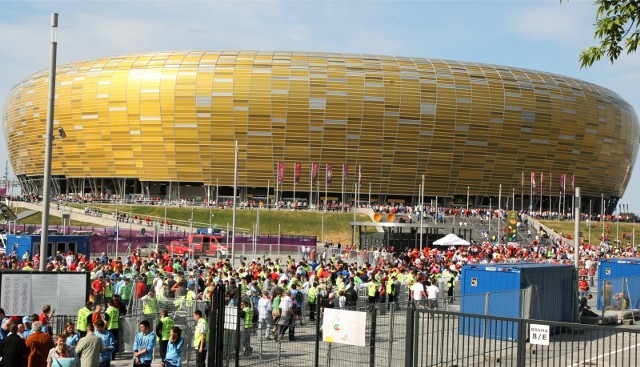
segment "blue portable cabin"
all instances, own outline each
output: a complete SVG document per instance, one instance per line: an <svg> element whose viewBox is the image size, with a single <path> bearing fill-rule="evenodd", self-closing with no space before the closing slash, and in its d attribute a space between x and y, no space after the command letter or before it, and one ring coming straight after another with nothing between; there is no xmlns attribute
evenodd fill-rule
<svg viewBox="0 0 640 367"><path fill-rule="evenodd" d="M48 236L47 257L54 256L60 251L63 255L72 250L76 254L80 253L85 255L88 260L90 257L90 240L91 236L83 235L57 235L51 234ZM19 260L28 251L31 259L35 254L39 254L41 237L40 235L15 235L11 234L7 236L7 253L10 254L15 251Z"/></svg>
<svg viewBox="0 0 640 367"><path fill-rule="evenodd" d="M578 275L573 266L541 263L505 263L503 264L469 264L462 267L461 301L461 312L511 318L523 318L552 321L567 322L574 321L576 302L575 283ZM488 337L507 340L517 340L517 323L489 322L485 325L483 319L465 318L460 325L460 334ZM522 291L531 287L529 292Z"/></svg>
<svg viewBox="0 0 640 367"><path fill-rule="evenodd" d="M609 259L600 259L598 263L598 287L599 293L597 299L597 308L601 310L604 306L603 290L606 282L611 283L611 297L619 293L624 292L629 298L630 304L630 308L636 309L640 308L640 258L613 258ZM611 298L608 301L613 302Z"/></svg>

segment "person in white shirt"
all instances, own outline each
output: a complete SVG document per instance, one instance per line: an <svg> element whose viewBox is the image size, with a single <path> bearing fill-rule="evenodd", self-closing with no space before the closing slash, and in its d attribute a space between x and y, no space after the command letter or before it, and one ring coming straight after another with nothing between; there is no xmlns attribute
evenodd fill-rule
<svg viewBox="0 0 640 367"><path fill-rule="evenodd" d="M271 334L271 330L273 322L272 313L272 302L269 296L269 290L263 291L263 296L259 300L257 305L258 311L258 323L260 332L264 331L264 337L267 339L273 339L273 336Z"/></svg>
<svg viewBox="0 0 640 367"><path fill-rule="evenodd" d="M411 287L411 295L413 300L414 300L416 307L417 307L421 306L422 302L426 295L424 286L421 282L422 278L422 276L418 276L417 280L416 281Z"/></svg>
<svg viewBox="0 0 640 367"><path fill-rule="evenodd" d="M281 316L278 322L279 328L279 335L277 336L278 340L281 340L287 330L289 330L289 341L293 341L295 333L294 327L295 321L295 315L293 311L293 301L291 297L291 291L287 289L285 296L281 299L280 306Z"/></svg>
<svg viewBox="0 0 640 367"><path fill-rule="evenodd" d="M427 296L427 301L429 309L433 310L437 309L437 298L439 294L439 288L434 284L430 282L426 290Z"/></svg>

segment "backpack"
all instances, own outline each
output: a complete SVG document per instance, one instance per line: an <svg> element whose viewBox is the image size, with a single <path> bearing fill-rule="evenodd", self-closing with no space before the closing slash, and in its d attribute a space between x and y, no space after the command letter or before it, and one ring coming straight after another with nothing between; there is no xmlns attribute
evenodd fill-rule
<svg viewBox="0 0 640 367"><path fill-rule="evenodd" d="M293 306L297 309L299 309L302 307L303 301L303 297L302 292L298 290L294 296L293 302Z"/></svg>

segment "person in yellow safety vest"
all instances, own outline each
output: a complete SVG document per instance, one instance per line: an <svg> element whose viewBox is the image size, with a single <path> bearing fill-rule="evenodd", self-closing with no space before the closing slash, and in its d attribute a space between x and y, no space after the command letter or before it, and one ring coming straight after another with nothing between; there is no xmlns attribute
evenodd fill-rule
<svg viewBox="0 0 640 367"><path fill-rule="evenodd" d="M338 291L339 292L343 290L344 290L345 286L343 279L340 277L339 276L336 280L336 283Z"/></svg>
<svg viewBox="0 0 640 367"><path fill-rule="evenodd" d="M146 276L146 289L148 290L152 289L153 282L154 276L154 272L153 272L149 269L148 269L145 274Z"/></svg>
<svg viewBox="0 0 640 367"><path fill-rule="evenodd" d="M367 288L368 292L368 303L371 304L375 304L377 300L376 293L379 285L378 285L377 281L373 278L372 277L369 281Z"/></svg>
<svg viewBox="0 0 640 367"><path fill-rule="evenodd" d="M106 301L108 301L112 299L113 295L113 284L114 280L112 279L110 279L105 282L104 294L105 300Z"/></svg>
<svg viewBox="0 0 640 367"><path fill-rule="evenodd" d="M105 321L107 322L106 329L111 332L115 341L115 346L112 352L112 356L111 360L114 360L119 349L119 321L120 313L119 309L115 307L112 298L108 298L107 303L108 307L105 311Z"/></svg>
<svg viewBox="0 0 640 367"><path fill-rule="evenodd" d="M140 299L142 301L143 305L143 313L145 316L149 316L154 317L157 315L158 311L158 300L155 296L153 291L149 291L148 294Z"/></svg>
<svg viewBox="0 0 640 367"><path fill-rule="evenodd" d="M164 361L166 357L168 343L170 339L171 335L171 329L175 326L175 322L168 314L168 312L165 308L160 311L160 318L155 327L155 332L158 338L159 342L161 360Z"/></svg>
<svg viewBox="0 0 640 367"><path fill-rule="evenodd" d="M313 282L312 286L309 288L308 292L307 303L309 308L310 320L313 321L315 320L316 303L317 299L318 288L318 284L317 282Z"/></svg>
<svg viewBox="0 0 640 367"><path fill-rule="evenodd" d="M77 328L81 338L82 337L86 336L87 328L87 317L92 314L92 310L93 304L91 301L87 301L84 307L79 310L77 316Z"/></svg>
<svg viewBox="0 0 640 367"><path fill-rule="evenodd" d="M174 301L174 306L176 309L185 308L189 308L193 306L193 301L196 297L195 292L190 288L185 295L178 298Z"/></svg>
<svg viewBox="0 0 640 367"><path fill-rule="evenodd" d="M391 274L393 275L390 275L387 282L386 283L386 290L387 298L388 298L387 302L391 304L395 302L395 298L397 290L396 288L396 284L395 275Z"/></svg>
<svg viewBox="0 0 640 367"><path fill-rule="evenodd" d="M243 356L251 356L253 350L250 345L251 331L252 333L254 311L247 303L244 299L241 303L241 312L240 316L243 321L241 325L242 339Z"/></svg>
<svg viewBox="0 0 640 367"><path fill-rule="evenodd" d="M208 348L209 334L209 327L206 319L202 317L202 312L199 310L195 310L193 314L196 325L194 333L193 345L196 351L196 367L205 367L206 356Z"/></svg>

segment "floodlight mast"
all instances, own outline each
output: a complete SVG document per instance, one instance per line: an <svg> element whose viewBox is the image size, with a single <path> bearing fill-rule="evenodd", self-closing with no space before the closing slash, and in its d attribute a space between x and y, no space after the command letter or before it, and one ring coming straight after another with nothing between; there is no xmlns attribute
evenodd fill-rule
<svg viewBox="0 0 640 367"><path fill-rule="evenodd" d="M53 134L53 125L55 101L56 60L57 54L57 46L56 35L58 24L58 13L51 13L51 34L50 57L49 94L47 118L46 134L45 157L43 181L43 191L42 198L43 202L42 213L41 238L39 256L39 271L46 271L46 265L48 241L48 235L50 204L49 200L50 194L51 169Z"/></svg>

